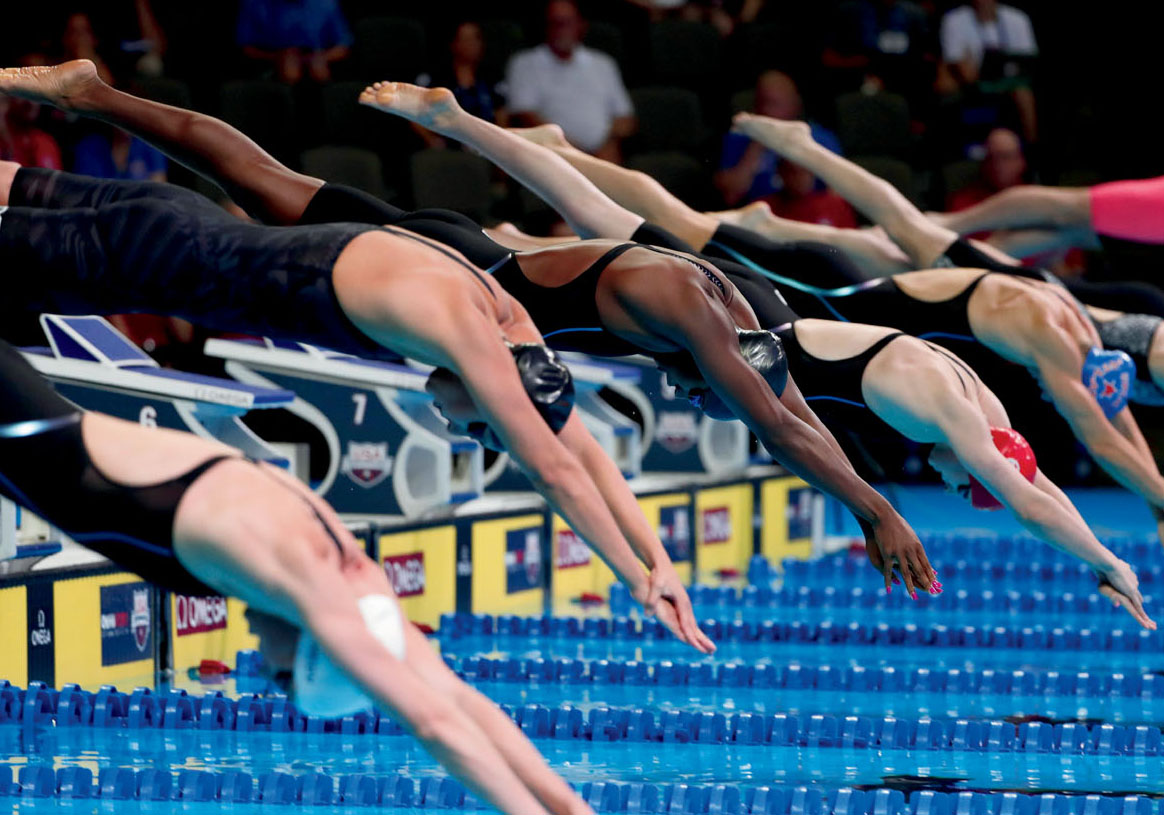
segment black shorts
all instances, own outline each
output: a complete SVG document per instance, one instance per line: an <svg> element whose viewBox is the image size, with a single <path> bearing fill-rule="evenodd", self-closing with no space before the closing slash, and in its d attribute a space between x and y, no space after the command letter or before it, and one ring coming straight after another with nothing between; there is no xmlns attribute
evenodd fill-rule
<svg viewBox="0 0 1164 815"><path fill-rule="evenodd" d="M359 355L398 358L356 329L343 312L331 282L336 260L348 242L373 227L357 224L334 224L306 227L268 227L239 221L199 194L170 185L98 180L49 171L24 169L17 174L10 197L12 206L0 216L0 274L4 275L7 300L23 310L71 314L141 312L177 316L213 329L305 342Z"/></svg>

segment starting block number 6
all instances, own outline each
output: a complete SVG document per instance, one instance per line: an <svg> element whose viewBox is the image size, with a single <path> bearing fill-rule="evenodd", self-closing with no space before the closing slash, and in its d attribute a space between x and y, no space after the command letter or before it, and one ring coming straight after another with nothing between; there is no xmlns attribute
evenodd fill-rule
<svg viewBox="0 0 1164 815"><path fill-rule="evenodd" d="M152 405L144 405L139 412L139 423L143 426L149 428L155 428L157 425L157 411Z"/></svg>

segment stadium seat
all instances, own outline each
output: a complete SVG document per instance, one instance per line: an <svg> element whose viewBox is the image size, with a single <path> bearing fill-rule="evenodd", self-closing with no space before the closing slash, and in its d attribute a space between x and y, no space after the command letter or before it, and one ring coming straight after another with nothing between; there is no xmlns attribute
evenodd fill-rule
<svg viewBox="0 0 1164 815"><path fill-rule="evenodd" d="M521 24L514 20L502 19L481 20L480 25L483 34L485 49L479 73L486 77L500 78L504 76L508 61L513 54L526 46L526 34Z"/></svg>
<svg viewBox="0 0 1164 815"><path fill-rule="evenodd" d="M358 102L359 93L367 86L364 82L349 81L332 83L323 87L322 94L323 122L321 137L326 144L341 144L365 147L383 155L400 152L409 152L415 147L415 140L407 123L402 119L362 106Z"/></svg>
<svg viewBox="0 0 1164 815"><path fill-rule="evenodd" d="M708 169L698 161L685 153L674 151L661 151L640 154L627 161L628 168L645 173L659 182L670 192L690 206L701 210L711 208L715 192Z"/></svg>
<svg viewBox="0 0 1164 815"><path fill-rule="evenodd" d="M902 160L886 156L851 156L851 160L871 173L889 182L912 202L918 205L919 199L916 180L912 169L909 164Z"/></svg>
<svg viewBox="0 0 1164 815"><path fill-rule="evenodd" d="M908 157L911 147L910 124L908 104L904 98L896 94L886 93L869 94L855 92L844 94L837 99L838 136L847 155Z"/></svg>
<svg viewBox="0 0 1164 815"><path fill-rule="evenodd" d="M610 23L595 21L591 21L588 25L587 33L584 38L584 44L588 47L606 53L617 62L625 83L630 68L623 31L617 26Z"/></svg>
<svg viewBox="0 0 1164 815"><path fill-rule="evenodd" d="M378 197L384 197L385 193L382 162L376 154L366 149L348 146L325 145L303 152L301 159L301 166L304 173L324 180L328 182L348 185L362 190Z"/></svg>
<svg viewBox="0 0 1164 815"><path fill-rule="evenodd" d="M427 69L427 42L424 27L418 22L412 19L397 17L371 17L359 21L354 28L354 51L359 70L363 79L370 81L387 80L412 82Z"/></svg>
<svg viewBox="0 0 1164 815"><path fill-rule="evenodd" d="M694 149L703 141L705 134L699 97L690 90L674 87L646 87L630 91L638 122L638 130L634 141L640 151L677 150Z"/></svg>
<svg viewBox="0 0 1164 815"><path fill-rule="evenodd" d="M490 182L490 165L484 158L464 152L438 149L426 149L414 154L410 160L414 206L418 209L439 207L454 210L480 221L486 217L491 205Z"/></svg>
<svg viewBox="0 0 1164 815"><path fill-rule="evenodd" d="M747 88L736 92L731 96L730 103L730 111L732 115L741 112L749 112L753 110L755 99L755 90L752 88Z"/></svg>
<svg viewBox="0 0 1164 815"><path fill-rule="evenodd" d="M720 70L720 38L716 29L709 25L696 22L677 20L667 20L652 24L649 35L650 68L653 82L704 88L718 77Z"/></svg>
<svg viewBox="0 0 1164 815"><path fill-rule="evenodd" d="M225 83L222 88L220 99L222 118L243 132L280 159L286 159L294 146L294 135L297 131L295 123L295 107L292 93L286 85L270 80L238 80Z"/></svg>
<svg viewBox="0 0 1164 815"><path fill-rule="evenodd" d="M978 177L980 163L970 159L963 159L945 164L941 169L940 173L942 188L943 203L953 194L973 183Z"/></svg>

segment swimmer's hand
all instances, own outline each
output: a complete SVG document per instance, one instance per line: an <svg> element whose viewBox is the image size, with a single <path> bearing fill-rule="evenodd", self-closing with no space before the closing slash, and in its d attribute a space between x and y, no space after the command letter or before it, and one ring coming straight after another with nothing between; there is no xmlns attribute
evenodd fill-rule
<svg viewBox="0 0 1164 815"><path fill-rule="evenodd" d="M882 574L887 594L891 591L892 584L904 582L907 591L915 600L918 587L932 594L940 594L942 589L923 547L912 529L899 515L893 513L888 517L869 522L858 520L866 538L866 552L873 566Z"/></svg>
<svg viewBox="0 0 1164 815"><path fill-rule="evenodd" d="M716 646L698 626L689 596L673 565L668 563L654 567L649 574L647 583L636 594L643 595L634 597L642 604L646 614L653 615L681 641L705 654L715 653Z"/></svg>
<svg viewBox="0 0 1164 815"><path fill-rule="evenodd" d="M1138 579L1129 565L1122 561L1118 561L1111 567L1096 570L1099 581L1098 589L1100 594L1108 598L1116 608L1124 607L1142 627L1148 630L1156 630L1157 624L1148 616L1143 607L1143 599L1138 588Z"/></svg>

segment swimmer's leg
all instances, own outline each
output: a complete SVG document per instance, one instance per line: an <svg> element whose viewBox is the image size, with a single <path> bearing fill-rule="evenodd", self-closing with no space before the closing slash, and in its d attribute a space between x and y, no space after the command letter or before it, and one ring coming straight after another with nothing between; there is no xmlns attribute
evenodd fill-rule
<svg viewBox="0 0 1164 815"><path fill-rule="evenodd" d="M169 184L145 181L104 179L33 167L22 167L14 162L0 161L0 205L45 209L94 209L124 201L140 199L169 200L190 208L204 207L218 210L217 206L203 196L191 190Z"/></svg>
<svg viewBox="0 0 1164 815"><path fill-rule="evenodd" d="M765 202L755 202L739 209L705 213L722 224L732 225L748 230L777 243L806 242L822 243L837 249L866 274L867 278L886 276L913 270L913 264L903 251L879 229L853 229L791 220L776 216Z"/></svg>
<svg viewBox="0 0 1164 815"><path fill-rule="evenodd" d="M568 143L555 125L548 125L534 128L516 129L511 132L527 140L550 148L618 204L642 217L649 223L662 227L701 252L716 230L719 222L713 217L690 208L649 175L622 167L578 150Z"/></svg>
<svg viewBox="0 0 1164 815"><path fill-rule="evenodd" d="M99 78L91 61L75 60L59 66L5 69L0 71L0 92L51 104L62 109L111 123L154 145L176 161L221 185L240 206L256 217L274 224L294 224L323 182L288 169L237 129L213 117L135 97L110 87Z"/></svg>
<svg viewBox="0 0 1164 815"><path fill-rule="evenodd" d="M385 82L366 89L359 99L361 103L415 122L442 135L472 146L552 206L581 237L629 238L643 222L642 218L617 205L551 150L529 143L516 135L463 111L449 90L443 88L425 89L404 83Z"/></svg>
<svg viewBox="0 0 1164 815"><path fill-rule="evenodd" d="M815 142L806 123L779 120L742 112L733 118L733 131L742 133L812 172L876 224L882 226L893 240L906 252L918 268L931 267L958 237L956 233L930 220L890 184Z"/></svg>
<svg viewBox="0 0 1164 815"><path fill-rule="evenodd" d="M1021 185L1004 190L967 209L937 216L938 221L961 235L1004 229L1023 229L1028 228L1079 231L1091 233L1091 204L1088 188L1061 188L1032 185Z"/></svg>

